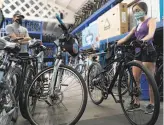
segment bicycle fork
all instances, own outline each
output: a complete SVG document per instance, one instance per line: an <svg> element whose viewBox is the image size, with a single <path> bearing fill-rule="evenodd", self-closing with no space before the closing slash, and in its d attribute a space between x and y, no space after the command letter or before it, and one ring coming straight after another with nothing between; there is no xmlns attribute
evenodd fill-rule
<svg viewBox="0 0 164 125"><path fill-rule="evenodd" d="M61 59L57 59L55 62L54 69L53 70L52 79L50 83L50 96L53 96L54 94L54 87L55 87L59 88L60 86L60 80L57 80L57 75L59 74L57 74L60 64L61 66L62 60ZM60 75L59 79L61 77Z"/></svg>

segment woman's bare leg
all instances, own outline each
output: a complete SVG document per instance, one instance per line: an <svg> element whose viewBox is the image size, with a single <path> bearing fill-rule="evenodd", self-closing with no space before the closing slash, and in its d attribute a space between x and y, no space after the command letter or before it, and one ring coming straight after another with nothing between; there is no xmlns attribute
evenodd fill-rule
<svg viewBox="0 0 164 125"><path fill-rule="evenodd" d="M132 69L134 78L137 84L138 89L140 87L140 83L141 69L139 68L134 66ZM135 102L133 103L138 104L140 103L139 98L136 98L135 96ZM142 62L140 61L136 61L135 59L136 62L142 64Z"/></svg>
<svg viewBox="0 0 164 125"><path fill-rule="evenodd" d="M147 68L151 73L154 77L155 72L155 68L156 64L151 62L143 62L143 64L146 68L147 66ZM150 104L154 104L154 95L152 89L152 85L151 87L149 83L149 92L150 100Z"/></svg>

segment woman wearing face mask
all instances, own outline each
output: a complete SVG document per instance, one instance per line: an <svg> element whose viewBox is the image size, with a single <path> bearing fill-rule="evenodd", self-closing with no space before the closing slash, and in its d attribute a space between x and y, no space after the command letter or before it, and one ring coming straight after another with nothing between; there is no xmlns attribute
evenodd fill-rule
<svg viewBox="0 0 164 125"><path fill-rule="evenodd" d="M135 61L138 61L136 62L141 63L148 68L150 72L154 75L155 71L155 66L156 58L157 58L155 49L153 45L153 39L156 28L156 20L147 16L148 8L145 2L140 2L136 4L132 8L134 16L139 23L138 25L131 30L127 36L117 42L119 45L124 43L129 40L129 39L135 35L135 36L140 43L140 44L144 45L146 43L148 44L148 48L145 50L140 51L142 50L140 48L136 48L135 53ZM153 112L154 108L154 99L153 94L151 90L151 88L149 85L149 92L150 100L150 104L147 105L146 108L145 112L150 114ZM138 87L140 86L140 82L141 70L135 67L133 67L133 74L136 81L138 85ZM130 110L141 107L140 106L140 102L138 98L135 98L135 99L132 105L131 103L128 108Z"/></svg>
<svg viewBox="0 0 164 125"><path fill-rule="evenodd" d="M22 25L22 21L24 18L24 16L20 14L17 14L17 13L13 15L13 23L6 26L6 32L9 37L11 37L11 39L25 38L24 39L17 42L21 44L21 51L19 52L23 53L27 53L28 51L28 47L27 49L28 45L28 41L32 39L29 37L28 30L24 27Z"/></svg>

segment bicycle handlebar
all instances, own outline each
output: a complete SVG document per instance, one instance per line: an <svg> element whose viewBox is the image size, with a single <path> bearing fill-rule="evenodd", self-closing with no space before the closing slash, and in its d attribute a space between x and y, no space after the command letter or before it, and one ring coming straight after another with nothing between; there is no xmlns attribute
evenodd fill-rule
<svg viewBox="0 0 164 125"><path fill-rule="evenodd" d="M56 18L61 25L62 30L67 33L68 29L67 28L61 19L58 14L56 14Z"/></svg>

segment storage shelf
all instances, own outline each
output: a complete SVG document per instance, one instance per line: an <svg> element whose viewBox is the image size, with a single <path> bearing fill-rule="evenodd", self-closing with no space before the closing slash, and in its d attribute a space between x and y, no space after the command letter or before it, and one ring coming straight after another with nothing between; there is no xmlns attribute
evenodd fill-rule
<svg viewBox="0 0 164 125"><path fill-rule="evenodd" d="M99 9L94 13L87 19L72 31L71 34L75 34L81 31L91 23L94 21L103 14L111 8L114 6L112 5L114 5L119 1L121 0L109 0L104 6Z"/></svg>
<svg viewBox="0 0 164 125"><path fill-rule="evenodd" d="M42 35L42 32L30 31L27 33L34 34Z"/></svg>
<svg viewBox="0 0 164 125"><path fill-rule="evenodd" d="M55 46L55 44L53 43L47 42L43 42L43 45L51 46Z"/></svg>

